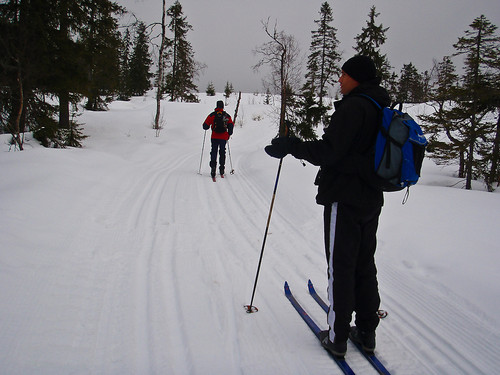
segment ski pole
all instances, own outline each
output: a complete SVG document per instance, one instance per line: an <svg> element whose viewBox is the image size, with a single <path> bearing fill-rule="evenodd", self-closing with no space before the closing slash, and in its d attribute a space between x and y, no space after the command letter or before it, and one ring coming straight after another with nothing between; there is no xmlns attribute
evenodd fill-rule
<svg viewBox="0 0 500 375"><path fill-rule="evenodd" d="M257 307L253 306L253 302L255 294L258 278L263 257L264 250L267 236L273 208L274 203L280 174L283 160L281 157L279 164L278 170L274 187L271 203L264 235L260 257L258 264L253 290L250 304L245 306L247 313L251 313L259 311Z"/></svg>
<svg viewBox="0 0 500 375"><path fill-rule="evenodd" d="M207 130L205 130L204 133L202 149L200 161L200 164L198 174L201 174L201 169L203 156L205 143L206 134Z"/></svg>
<svg viewBox="0 0 500 375"><path fill-rule="evenodd" d="M239 92L237 103L235 111L233 118L233 126L237 125L236 124L236 121L241 98L241 92ZM229 139L228 141L228 145L229 157L231 166L231 170L230 174L234 174L234 171L232 163L231 153L229 145Z"/></svg>
<svg viewBox="0 0 500 375"><path fill-rule="evenodd" d="M234 174L235 171L234 171L232 163L231 152L229 144L229 140L228 139L227 145L228 147L229 157L231 168L230 174Z"/></svg>

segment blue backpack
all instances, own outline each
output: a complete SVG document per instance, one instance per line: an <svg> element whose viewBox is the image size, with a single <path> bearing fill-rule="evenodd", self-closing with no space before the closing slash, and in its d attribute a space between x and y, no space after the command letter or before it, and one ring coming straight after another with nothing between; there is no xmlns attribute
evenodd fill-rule
<svg viewBox="0 0 500 375"><path fill-rule="evenodd" d="M381 107L379 103L369 96L364 94L359 95L367 98L381 110L381 115L382 119L375 143L374 150L374 165L375 177L373 182L375 186L386 192L397 191L407 188L417 183L420 176L424 155L425 149L428 143L420 127L409 114L402 112L402 104L399 105L399 110L393 108Z"/></svg>

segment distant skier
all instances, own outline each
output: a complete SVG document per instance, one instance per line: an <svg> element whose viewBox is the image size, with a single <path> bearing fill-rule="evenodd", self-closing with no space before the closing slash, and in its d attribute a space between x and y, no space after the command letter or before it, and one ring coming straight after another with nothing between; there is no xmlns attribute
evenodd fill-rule
<svg viewBox="0 0 500 375"><path fill-rule="evenodd" d="M219 171L221 176L224 176L225 168L226 148L226 144L230 137L233 133L234 125L230 115L224 111L224 102L219 100L216 105L215 111L208 115L203 124L203 129L205 130L212 129L210 158L211 175L215 179L217 163L217 153L219 153Z"/></svg>

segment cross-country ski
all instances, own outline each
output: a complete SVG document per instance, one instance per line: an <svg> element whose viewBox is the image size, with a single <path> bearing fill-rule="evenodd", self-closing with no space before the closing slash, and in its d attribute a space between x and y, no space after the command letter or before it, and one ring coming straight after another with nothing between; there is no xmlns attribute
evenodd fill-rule
<svg viewBox="0 0 500 375"><path fill-rule="evenodd" d="M353 340L350 340L376 370L379 374L386 375L390 375L389 371L385 367L380 361L374 353L369 353L362 349L361 345L357 342ZM328 312L328 305L324 301L317 293L311 280L308 280L308 288L310 293L313 298L321 307L327 314Z"/></svg>
<svg viewBox="0 0 500 375"><path fill-rule="evenodd" d="M292 305L296 310L317 338L320 339L320 334L321 330L319 327L307 313L294 297L291 291L287 282L285 282L284 287L285 294L288 299ZM347 363L345 359L330 355L331 357L340 368L344 374L350 375L354 375L354 372L351 368Z"/></svg>

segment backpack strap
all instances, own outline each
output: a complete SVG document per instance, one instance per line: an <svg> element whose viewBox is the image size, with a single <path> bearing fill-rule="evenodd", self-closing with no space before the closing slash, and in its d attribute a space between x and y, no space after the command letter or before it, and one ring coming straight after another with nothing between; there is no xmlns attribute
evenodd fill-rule
<svg viewBox="0 0 500 375"><path fill-rule="evenodd" d="M374 99L368 95L366 94L360 93L362 94L357 94L357 96L362 96L369 99L369 100L377 106L377 108L382 109L382 106ZM388 108L393 109L398 105L398 111L402 112L403 107L403 103L401 102L395 102Z"/></svg>
<svg viewBox="0 0 500 375"><path fill-rule="evenodd" d="M359 96L364 97L370 100L372 104L374 104L379 110L379 118L380 122L379 131L381 131L382 132L384 136L389 137L389 135L386 129L381 125L383 117L383 109L381 105L374 99L370 96L365 94L358 94L355 96Z"/></svg>
<svg viewBox="0 0 500 375"><path fill-rule="evenodd" d="M363 95L362 93L357 95L360 96L364 97L368 99L379 109L380 113L380 120L381 122L379 128L380 133L390 142L397 143L395 139L389 134L388 129L385 128L382 124L382 120L384 115L382 106L374 99L368 95L364 94ZM389 168L391 159L391 147L387 148L386 168ZM394 104L394 105L390 107L391 111L397 103ZM402 103L400 103L400 111L402 108Z"/></svg>
<svg viewBox="0 0 500 375"><path fill-rule="evenodd" d="M360 93L362 94L358 94L357 96L361 96L366 98L370 100L371 102L375 104L377 108L381 110L382 108L382 106L374 99L370 96L366 94Z"/></svg>

